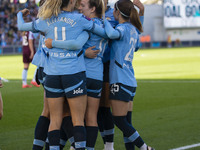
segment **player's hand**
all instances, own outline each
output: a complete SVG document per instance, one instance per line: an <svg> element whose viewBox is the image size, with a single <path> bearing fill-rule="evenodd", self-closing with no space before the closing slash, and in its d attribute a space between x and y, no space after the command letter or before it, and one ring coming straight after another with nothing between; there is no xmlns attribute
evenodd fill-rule
<svg viewBox="0 0 200 150"><path fill-rule="evenodd" d="M134 0L133 3L134 5L138 7L140 11L139 10L139 15L142 16L144 15L144 6L141 2L140 0Z"/></svg>
<svg viewBox="0 0 200 150"><path fill-rule="evenodd" d="M29 10L25 8L26 9L21 10L21 11L23 15L23 17L25 17L30 14L30 11Z"/></svg>
<svg viewBox="0 0 200 150"><path fill-rule="evenodd" d="M45 40L45 46L50 49L51 47L52 49L52 42L53 40L49 38Z"/></svg>
<svg viewBox="0 0 200 150"><path fill-rule="evenodd" d="M92 46L94 47L89 47L87 50L86 48L85 55L87 58L91 58L92 59L97 57L97 54L101 51L99 50L91 50L93 49L97 46Z"/></svg>
<svg viewBox="0 0 200 150"><path fill-rule="evenodd" d="M35 52L31 52L30 57L28 58L33 59L34 53Z"/></svg>

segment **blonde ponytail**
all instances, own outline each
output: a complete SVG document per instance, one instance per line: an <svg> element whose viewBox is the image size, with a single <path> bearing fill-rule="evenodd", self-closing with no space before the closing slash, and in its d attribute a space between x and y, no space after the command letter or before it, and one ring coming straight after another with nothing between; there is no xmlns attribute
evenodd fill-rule
<svg viewBox="0 0 200 150"><path fill-rule="evenodd" d="M106 11L104 0L100 0L102 1L102 12L103 22L105 19L105 9Z"/></svg>
<svg viewBox="0 0 200 150"><path fill-rule="evenodd" d="M46 0L43 5L39 8L39 11L37 17L44 20L52 17L53 16L58 16L58 15L61 11L62 0Z"/></svg>

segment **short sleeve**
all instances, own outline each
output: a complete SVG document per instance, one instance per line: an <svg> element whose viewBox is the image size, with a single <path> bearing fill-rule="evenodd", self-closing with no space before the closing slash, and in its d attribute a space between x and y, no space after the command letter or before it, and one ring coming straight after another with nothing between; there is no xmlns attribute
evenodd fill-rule
<svg viewBox="0 0 200 150"><path fill-rule="evenodd" d="M29 39L32 39L33 41L34 37L32 32L31 32L29 32Z"/></svg>

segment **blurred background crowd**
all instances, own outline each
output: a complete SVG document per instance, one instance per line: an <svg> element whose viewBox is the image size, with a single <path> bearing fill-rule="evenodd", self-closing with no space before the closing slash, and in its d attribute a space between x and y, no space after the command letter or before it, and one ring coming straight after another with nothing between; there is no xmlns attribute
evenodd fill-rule
<svg viewBox="0 0 200 150"><path fill-rule="evenodd" d="M17 12L25 7L29 9L31 13L27 18L27 22L28 21L34 20L37 14L38 8L34 1L27 1L26 3L22 4L17 0L13 1L13 3L9 3L11 2L7 0L0 0L0 46L4 47L8 45L21 45L22 39L21 32L18 31L17 26Z"/></svg>

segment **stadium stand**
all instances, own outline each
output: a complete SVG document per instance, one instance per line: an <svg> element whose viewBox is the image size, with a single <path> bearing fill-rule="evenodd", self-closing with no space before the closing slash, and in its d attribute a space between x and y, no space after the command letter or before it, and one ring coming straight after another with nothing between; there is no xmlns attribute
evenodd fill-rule
<svg viewBox="0 0 200 150"><path fill-rule="evenodd" d="M170 17L165 16L169 14L164 14L164 8L172 7L170 3L168 7L168 1L164 2L160 0L142 0L146 4L145 7L144 31L141 35L141 44L142 48L145 48L176 47L182 46L183 47L200 46L200 29L197 23L200 21L194 21L200 19L200 15L193 16L188 18L193 19L193 23L197 25L193 28L191 25L180 27L175 27L172 25L176 25L176 17L174 20L174 16ZM18 11L26 7L26 8L30 9L31 15L29 15L28 20L34 20L36 15L38 11L38 7L35 3L35 0L27 0L27 2L23 4L18 3L21 0L1 0L0 3L0 55L5 54L15 54L21 53L21 33L17 29L17 21L16 15ZM174 4L179 5L180 8L184 8L185 4L180 0L171 0ZM199 15L200 13L200 4L196 2L192 4L188 2L187 6L199 6L196 9ZM191 21L183 18L181 20L186 24ZM113 6L116 0L109 0L110 5ZM169 45L168 37L170 36L171 41ZM170 24L168 20L165 19L170 19Z"/></svg>
<svg viewBox="0 0 200 150"><path fill-rule="evenodd" d="M0 55L2 51L1 48L1 47L4 48L8 47L7 48L8 49L3 51L6 52L6 50L9 54L11 50L12 51L17 51L12 49L9 50L8 46L9 47L10 47L14 45L21 45L22 38L21 36L21 32L18 31L17 26L17 12L25 7L29 9L31 13L27 18L27 20L34 20L38 10L38 8L35 2L28 2L24 4L20 4L18 1L14 1L13 4L6 0L1 0L0 2Z"/></svg>

